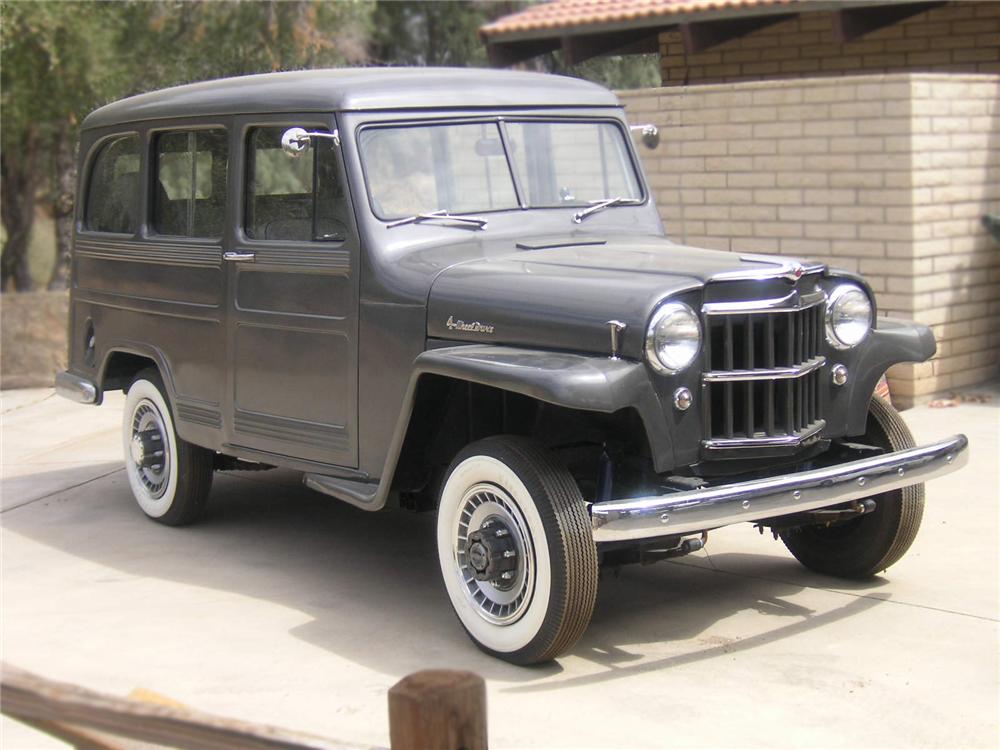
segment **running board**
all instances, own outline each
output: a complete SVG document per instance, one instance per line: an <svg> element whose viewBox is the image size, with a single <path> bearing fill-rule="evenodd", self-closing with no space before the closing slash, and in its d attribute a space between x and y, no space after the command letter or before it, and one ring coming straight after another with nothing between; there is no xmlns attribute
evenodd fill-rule
<svg viewBox="0 0 1000 750"><path fill-rule="evenodd" d="M306 473L303 478L304 484L309 488L360 508L371 511L379 486L378 482L370 483L312 473Z"/></svg>

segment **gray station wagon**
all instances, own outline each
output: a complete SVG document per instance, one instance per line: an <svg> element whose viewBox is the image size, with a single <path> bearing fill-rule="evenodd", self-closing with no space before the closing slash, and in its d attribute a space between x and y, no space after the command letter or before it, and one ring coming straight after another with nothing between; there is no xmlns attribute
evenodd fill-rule
<svg viewBox="0 0 1000 750"><path fill-rule="evenodd" d="M897 561L912 543L921 521L924 481L961 466L968 441L961 435L918 447L891 405L872 393L890 364L931 358L936 346L927 327L876 316L874 295L860 277L808 261L689 248L668 240L642 173L622 108L610 91L579 80L527 73L467 70L360 69L282 73L193 84L126 99L94 111L83 124L72 279L69 370L56 376L61 395L98 405L107 390L126 390L123 441L129 484L142 511L162 524L189 524L205 510L214 470L284 467L302 471L308 487L368 511L394 506L437 513L437 546L445 589L462 625L481 650L519 664L550 660L574 645L592 617L600 568L674 557L701 550L711 529L743 521L771 530L803 565L824 575L870 577ZM655 143L655 128L646 126L639 137Z"/></svg>

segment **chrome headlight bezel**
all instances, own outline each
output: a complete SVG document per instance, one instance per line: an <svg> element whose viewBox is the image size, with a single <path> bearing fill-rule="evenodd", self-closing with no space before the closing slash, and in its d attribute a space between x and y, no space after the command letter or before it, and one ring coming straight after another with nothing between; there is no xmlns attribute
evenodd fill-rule
<svg viewBox="0 0 1000 750"><path fill-rule="evenodd" d="M871 301L867 293L858 285L845 283L837 286L827 295L826 316L826 337L830 345L839 350L851 349L859 345L870 335L874 321L874 313ZM844 335L844 326L856 326L862 322L864 329L858 334ZM849 305L854 305L853 310L842 318L838 319Z"/></svg>
<svg viewBox="0 0 1000 750"><path fill-rule="evenodd" d="M701 350L702 338L702 330L700 318L689 305L678 301L668 301L661 305L651 317L647 328L644 346L647 360L658 373L669 375L676 374L690 367L696 360ZM671 361L666 361L660 356L657 337L664 335L664 329L669 326L687 326L687 336L676 337L675 341L687 342L689 353ZM689 347L691 341L695 342L693 348ZM689 336L693 329L694 337ZM688 357L684 361L683 356Z"/></svg>

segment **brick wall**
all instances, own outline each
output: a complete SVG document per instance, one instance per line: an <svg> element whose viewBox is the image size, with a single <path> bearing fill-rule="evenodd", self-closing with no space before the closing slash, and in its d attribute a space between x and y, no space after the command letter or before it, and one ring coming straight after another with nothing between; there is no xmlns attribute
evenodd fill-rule
<svg viewBox="0 0 1000 750"><path fill-rule="evenodd" d="M695 55L685 56L679 31L665 32L659 36L663 85L672 85L868 73L889 73L906 71L975 72L1000 73L1000 1L955 2L920 13L904 21L871 33L854 42L840 42L834 37L832 12L808 12Z"/></svg>
<svg viewBox="0 0 1000 750"><path fill-rule="evenodd" d="M661 127L661 145L654 151L639 149L669 235L680 242L734 251L794 254L863 273L876 291L880 313L915 319L933 326L940 350L933 362L895 367L890 374L894 397L907 404L933 393L986 380L997 374L1000 345L1000 250L980 224L983 213L1000 211L1000 75L897 74L893 75L783 80L665 88L619 93L631 123L652 121Z"/></svg>

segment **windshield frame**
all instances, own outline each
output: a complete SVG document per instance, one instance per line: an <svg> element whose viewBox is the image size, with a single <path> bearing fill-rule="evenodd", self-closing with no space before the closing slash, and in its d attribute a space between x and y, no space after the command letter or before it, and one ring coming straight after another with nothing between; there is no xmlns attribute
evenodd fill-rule
<svg viewBox="0 0 1000 750"><path fill-rule="evenodd" d="M635 203L630 203L623 207L645 207L649 201L649 191L632 142L630 132L621 119L608 115L595 116L583 114L535 114L517 113L507 114L491 113L482 115L447 115L439 117L407 118L364 122L354 128L354 138L369 211L374 218L385 225L392 222L394 218L383 218L376 212L367 163L361 145L361 137L366 130L414 127L477 124L495 124L498 128L506 162L513 184L517 206L493 209L479 209L462 213L493 214L520 211L578 210L586 207L589 203L571 203L555 205L533 206L528 204L511 152L507 123L527 122L576 123L594 123L609 124L616 128L622 137L628 162L640 193Z"/></svg>

